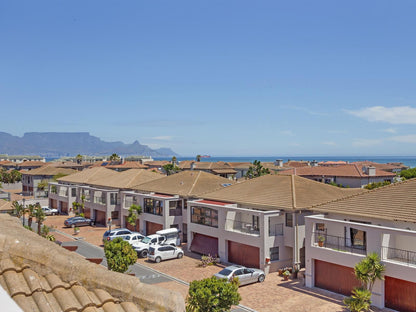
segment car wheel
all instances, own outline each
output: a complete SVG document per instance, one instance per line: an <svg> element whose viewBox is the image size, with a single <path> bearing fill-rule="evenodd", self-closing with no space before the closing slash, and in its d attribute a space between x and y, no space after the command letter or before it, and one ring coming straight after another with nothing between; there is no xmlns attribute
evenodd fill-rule
<svg viewBox="0 0 416 312"><path fill-rule="evenodd" d="M258 278L258 282L260 282L260 283L264 281L265 279L265 275L261 274L263 275L260 275Z"/></svg>
<svg viewBox="0 0 416 312"><path fill-rule="evenodd" d="M156 263L160 263L161 262L161 258L160 257L156 257L155 260Z"/></svg>
<svg viewBox="0 0 416 312"><path fill-rule="evenodd" d="M146 258L148 254L148 250L143 250L142 252L141 250L140 256L144 258Z"/></svg>
<svg viewBox="0 0 416 312"><path fill-rule="evenodd" d="M178 253L177 258L180 259L183 257L183 253Z"/></svg>

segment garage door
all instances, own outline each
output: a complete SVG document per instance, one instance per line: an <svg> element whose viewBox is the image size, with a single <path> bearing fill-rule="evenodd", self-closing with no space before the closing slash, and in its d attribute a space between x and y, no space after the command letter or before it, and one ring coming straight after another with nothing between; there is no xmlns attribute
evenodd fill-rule
<svg viewBox="0 0 416 312"><path fill-rule="evenodd" d="M197 233L194 233L193 239L190 247L191 251L205 255L219 256L218 255L218 238L213 237Z"/></svg>
<svg viewBox="0 0 416 312"><path fill-rule="evenodd" d="M91 218L91 209L87 208L84 208L84 214L85 218Z"/></svg>
<svg viewBox="0 0 416 312"><path fill-rule="evenodd" d="M163 225L147 221L146 224L146 235L149 235L154 234L158 231L163 229Z"/></svg>
<svg viewBox="0 0 416 312"><path fill-rule="evenodd" d="M249 267L260 268L259 263L260 255L258 247L243 244L231 241L228 241L228 261L233 263L243 265Z"/></svg>
<svg viewBox="0 0 416 312"><path fill-rule="evenodd" d="M385 276L385 306L389 308L404 312L416 311L416 283L414 283L407 281L387 276Z"/></svg>
<svg viewBox="0 0 416 312"><path fill-rule="evenodd" d="M106 226L106 213L102 211L95 210L95 224L98 224Z"/></svg>
<svg viewBox="0 0 416 312"><path fill-rule="evenodd" d="M68 203L66 202L62 202L61 200L60 204L61 202L61 213L67 214L68 212Z"/></svg>
<svg viewBox="0 0 416 312"><path fill-rule="evenodd" d="M355 277L353 268L343 266L339 265L318 260L315 260L315 286L321 288L338 293L348 296L350 297L352 289L361 285Z"/></svg>
<svg viewBox="0 0 416 312"><path fill-rule="evenodd" d="M139 232L140 230L140 220L138 219L136 219L136 221L135 225L131 225L127 220L128 218L126 215L124 218L124 223L126 228L132 231L134 231Z"/></svg>

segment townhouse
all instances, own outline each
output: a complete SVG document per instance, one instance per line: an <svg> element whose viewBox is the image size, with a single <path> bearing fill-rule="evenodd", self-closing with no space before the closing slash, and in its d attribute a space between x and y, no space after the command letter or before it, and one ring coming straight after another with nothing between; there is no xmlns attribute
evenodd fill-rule
<svg viewBox="0 0 416 312"><path fill-rule="evenodd" d="M372 166L359 166L356 164L345 164L347 165L329 166L318 166L294 168L281 172L284 174L293 174L324 183L335 183L345 187L358 188L362 188L370 183L384 182L386 181L393 183L396 176L395 173L382 170Z"/></svg>
<svg viewBox="0 0 416 312"><path fill-rule="evenodd" d="M181 240L186 243L188 236L187 234L189 221L187 211L188 205L188 201L201 198L201 195L205 192L225 188L234 183L227 179L208 173L201 171L184 171L179 173L168 176L158 180L145 183L133 187L131 191L125 191L121 192L121 200L122 206L121 211L122 221L122 225L147 235L153 234L157 231L165 228L176 227L181 231ZM142 208L142 213L136 221L136 225L132 228L126 221L128 214L128 208L133 204L139 204Z"/></svg>
<svg viewBox="0 0 416 312"><path fill-rule="evenodd" d="M360 189L345 189L327 185L293 175L268 175L241 182L213 192L203 194L201 199L188 200L187 223L188 249L203 254L217 255L225 261L263 269L267 273L277 271L280 267L296 265L303 268L305 261L305 227L304 218L312 213L307 210L314 205L362 192Z"/></svg>
<svg viewBox="0 0 416 312"><path fill-rule="evenodd" d="M358 286L353 273L354 266L368 254L375 251L380 257L386 268L384 281L377 281L374 286L372 300L373 304L380 308L386 307L401 311L416 311L416 178L403 182L397 183L343 199L329 202L312 208L317 215L306 217L305 235L306 239L306 285L310 287L316 286L349 296L353 287Z"/></svg>
<svg viewBox="0 0 416 312"><path fill-rule="evenodd" d="M134 186L146 182L162 178L160 174L140 169L131 169L123 172L119 172L101 167L95 167L58 179L57 183L49 183L49 201L50 207L58 209L62 213L72 213L73 201L84 205L83 212L85 216L94 220L96 224L107 225L110 220L113 225L122 225L120 210L121 212L120 194L121 190L129 190Z"/></svg>
<svg viewBox="0 0 416 312"><path fill-rule="evenodd" d="M56 177L62 175L69 175L77 171L72 169L58 168L51 165L44 165L44 166L34 169L27 171L22 171L22 194L27 195L34 196L34 198L44 198L49 196L47 191L48 187L48 182L52 181Z"/></svg>

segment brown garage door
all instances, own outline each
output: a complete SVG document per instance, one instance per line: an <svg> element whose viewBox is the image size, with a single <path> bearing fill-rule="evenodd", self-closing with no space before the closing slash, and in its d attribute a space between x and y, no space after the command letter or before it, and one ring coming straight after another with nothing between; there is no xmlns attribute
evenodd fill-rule
<svg viewBox="0 0 416 312"><path fill-rule="evenodd" d="M193 239L190 247L191 251L205 255L219 256L218 255L218 238L213 237L197 233L194 233Z"/></svg>
<svg viewBox="0 0 416 312"><path fill-rule="evenodd" d="M154 234L158 231L163 229L163 225L147 221L146 224L146 235L149 235Z"/></svg>
<svg viewBox="0 0 416 312"><path fill-rule="evenodd" d="M98 224L106 226L106 213L102 211L95 210L95 224Z"/></svg>
<svg viewBox="0 0 416 312"><path fill-rule="evenodd" d="M84 214L85 218L91 218L91 209L87 208L84 208Z"/></svg>
<svg viewBox="0 0 416 312"><path fill-rule="evenodd" d="M315 260L315 286L321 288L325 289L348 296L350 296L352 289L361 285L355 277L353 268L351 268L339 265L318 260Z"/></svg>
<svg viewBox="0 0 416 312"><path fill-rule="evenodd" d="M126 215L124 218L124 223L126 228L132 231L134 231L139 232L140 230L140 224L139 219L136 219L136 221L135 225L131 225L127 220L128 218Z"/></svg>
<svg viewBox="0 0 416 312"><path fill-rule="evenodd" d="M233 263L243 265L249 267L260 268L259 262L260 258L259 253L259 248L252 246L239 243L231 241L228 241L228 261Z"/></svg>
<svg viewBox="0 0 416 312"><path fill-rule="evenodd" d="M407 281L387 276L385 276L385 306L389 308L397 310L403 312L409 312L416 311L416 283L414 283Z"/></svg>
<svg viewBox="0 0 416 312"><path fill-rule="evenodd" d="M61 200L60 204L61 202L61 213L67 214L68 212L68 203L66 202L62 202Z"/></svg>

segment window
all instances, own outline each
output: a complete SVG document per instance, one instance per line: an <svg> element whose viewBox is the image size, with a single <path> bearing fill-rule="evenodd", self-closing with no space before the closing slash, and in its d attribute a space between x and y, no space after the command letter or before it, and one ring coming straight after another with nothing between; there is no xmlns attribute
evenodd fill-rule
<svg viewBox="0 0 416 312"><path fill-rule="evenodd" d="M183 204L184 209L187 209L187 200L185 198L184 202L184 206Z"/></svg>
<svg viewBox="0 0 416 312"><path fill-rule="evenodd" d="M271 261L278 260L279 260L279 247L273 247L271 248L270 249L270 259Z"/></svg>
<svg viewBox="0 0 416 312"><path fill-rule="evenodd" d="M110 193L110 204L113 205L117 205L118 203L118 194L116 193Z"/></svg>
<svg viewBox="0 0 416 312"><path fill-rule="evenodd" d="M254 230L258 230L259 228L259 216L254 216L253 214L252 219L252 225Z"/></svg>
<svg viewBox="0 0 416 312"><path fill-rule="evenodd" d="M366 232L364 231L353 228L350 228L350 232L351 242L352 247L360 249L366 249Z"/></svg>
<svg viewBox="0 0 416 312"><path fill-rule="evenodd" d="M148 213L161 216L163 215L163 201L159 200L156 200L152 198L145 198L144 201L144 212L147 213Z"/></svg>
<svg viewBox="0 0 416 312"><path fill-rule="evenodd" d="M204 225L218 228L218 211L210 208L202 207L191 207L192 211L191 212L191 222Z"/></svg>
<svg viewBox="0 0 416 312"><path fill-rule="evenodd" d="M316 231L325 231L325 224L323 223L316 223Z"/></svg>
<svg viewBox="0 0 416 312"><path fill-rule="evenodd" d="M72 197L76 197L76 188L71 188L71 193Z"/></svg>
<svg viewBox="0 0 416 312"><path fill-rule="evenodd" d="M286 227L293 227L293 217L292 213L286 213L285 216L285 223Z"/></svg>

